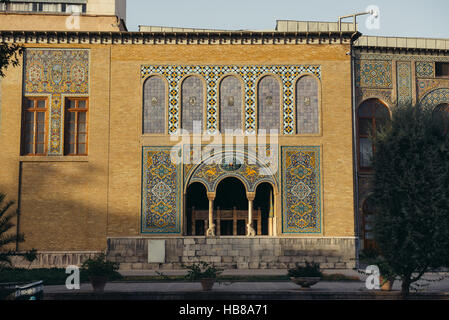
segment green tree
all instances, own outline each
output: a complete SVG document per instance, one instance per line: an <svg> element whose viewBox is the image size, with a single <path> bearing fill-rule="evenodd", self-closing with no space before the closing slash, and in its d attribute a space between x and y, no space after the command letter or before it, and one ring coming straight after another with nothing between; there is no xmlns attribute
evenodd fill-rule
<svg viewBox="0 0 449 320"><path fill-rule="evenodd" d="M4 267L7 265L11 265L11 262L10 258L17 255L15 251L8 248L13 244L24 241L24 234L11 233L11 229L15 226L11 220L18 215L18 209L12 211L12 206L14 205L14 201L5 202L6 194L0 194L0 268Z"/></svg>
<svg viewBox="0 0 449 320"><path fill-rule="evenodd" d="M382 255L391 268L402 279L402 293L404 297L408 296L411 284L419 280L424 273L432 269L449 266L449 139L447 118L419 105L409 106L397 107L393 110L390 124L381 129L374 140L375 150L373 160L375 173L373 198L377 212L374 223L374 231L376 242Z"/></svg>
<svg viewBox="0 0 449 320"><path fill-rule="evenodd" d="M15 66L19 65L20 61L20 57L22 54L24 49L22 46L15 44L0 43L0 77L5 77L5 72L9 65ZM7 4L11 1L7 0L0 0L0 3L5 3Z"/></svg>

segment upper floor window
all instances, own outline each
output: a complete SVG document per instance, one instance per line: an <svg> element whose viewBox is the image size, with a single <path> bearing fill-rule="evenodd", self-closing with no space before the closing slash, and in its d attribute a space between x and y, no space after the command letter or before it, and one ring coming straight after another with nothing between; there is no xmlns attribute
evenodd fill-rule
<svg viewBox="0 0 449 320"><path fill-rule="evenodd" d="M360 169L372 169L372 157L374 153L374 146L371 139L376 137L376 133L390 118L390 114L388 109L379 99L370 99L361 104L358 110L358 131L359 153L359 165Z"/></svg>
<svg viewBox="0 0 449 320"><path fill-rule="evenodd" d="M436 77L449 77L449 63L445 62L436 62L435 65L435 71Z"/></svg>
<svg viewBox="0 0 449 320"><path fill-rule="evenodd" d="M22 155L46 155L47 127L47 111L48 107L46 98L29 97L24 99L23 113L22 140Z"/></svg>
<svg viewBox="0 0 449 320"><path fill-rule="evenodd" d="M36 1L37 2L28 2L24 1L22 2L16 2L0 3L0 11L15 12L36 12L59 13L86 13L86 4L57 3L48 3Z"/></svg>
<svg viewBox="0 0 449 320"><path fill-rule="evenodd" d="M88 100L85 98L67 98L65 105L66 109L65 118L65 155L87 155L87 150L88 126L87 128Z"/></svg>

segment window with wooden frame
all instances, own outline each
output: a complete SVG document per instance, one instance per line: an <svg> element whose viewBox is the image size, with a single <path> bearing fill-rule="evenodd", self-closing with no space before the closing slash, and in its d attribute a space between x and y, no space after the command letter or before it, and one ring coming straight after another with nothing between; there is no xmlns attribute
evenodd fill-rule
<svg viewBox="0 0 449 320"><path fill-rule="evenodd" d="M88 152L87 146L88 132L88 102L87 98L67 98L65 101L65 136L64 151L65 155L74 156L86 156Z"/></svg>
<svg viewBox="0 0 449 320"><path fill-rule="evenodd" d="M374 153L374 146L371 140L376 137L376 132L390 120L390 114L388 109L379 99L370 99L361 104L358 110L358 139L359 161L359 168L362 170L368 170L372 169L372 157Z"/></svg>
<svg viewBox="0 0 449 320"><path fill-rule="evenodd" d="M22 155L39 156L46 155L47 135L47 99L42 97L26 97L23 102L23 109L22 142Z"/></svg>

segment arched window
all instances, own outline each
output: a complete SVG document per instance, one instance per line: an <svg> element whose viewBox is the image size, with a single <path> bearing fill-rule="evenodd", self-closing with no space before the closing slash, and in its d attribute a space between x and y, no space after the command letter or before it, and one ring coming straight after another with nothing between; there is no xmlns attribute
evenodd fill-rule
<svg viewBox="0 0 449 320"><path fill-rule="evenodd" d="M387 107L378 99L369 99L361 104L358 110L358 130L359 152L359 165L360 169L368 169L372 168L372 157L374 153L374 146L371 139L375 137L377 131L391 118Z"/></svg>
<svg viewBox="0 0 449 320"><path fill-rule="evenodd" d="M362 210L363 216L363 224L362 228L364 245L364 249L375 249L376 247L373 228L374 223L375 211L374 203L372 198L369 198L364 201Z"/></svg>
<svg viewBox="0 0 449 320"><path fill-rule="evenodd" d="M195 76L189 76L182 82L181 89L181 128L188 131L190 133L201 133L203 128L203 111L204 107L203 103L204 87L203 81L199 78Z"/></svg>
<svg viewBox="0 0 449 320"><path fill-rule="evenodd" d="M441 104L436 107L435 108L433 112L433 117L437 124L442 128L445 133L449 133L449 105L448 103L445 103Z"/></svg>
<svg viewBox="0 0 449 320"><path fill-rule="evenodd" d="M258 127L259 133L265 131L265 133L270 133L270 130L277 130L279 133L280 113L280 89L279 82L272 76L265 76L259 81L258 86Z"/></svg>
<svg viewBox="0 0 449 320"><path fill-rule="evenodd" d="M318 81L313 76L307 75L302 77L297 81L296 88L296 129L298 134L319 134L319 112L318 89Z"/></svg>
<svg viewBox="0 0 449 320"><path fill-rule="evenodd" d="M223 134L227 130L242 130L242 119L243 107L242 88L241 83L237 77L233 76L227 76L221 81L220 86L220 130Z"/></svg>
<svg viewBox="0 0 449 320"><path fill-rule="evenodd" d="M157 76L151 76L145 81L143 95L144 95L143 118L143 133L148 134L165 134L166 114L166 85L163 79Z"/></svg>

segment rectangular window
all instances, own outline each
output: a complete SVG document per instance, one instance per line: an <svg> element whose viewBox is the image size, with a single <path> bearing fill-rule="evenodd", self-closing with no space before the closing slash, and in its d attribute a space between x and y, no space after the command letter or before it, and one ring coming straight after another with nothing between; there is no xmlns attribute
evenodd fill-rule
<svg viewBox="0 0 449 320"><path fill-rule="evenodd" d="M65 155L79 155L83 156L87 155L87 139L88 125L87 121L88 109L88 102L86 98L68 98L65 102L66 113L65 114Z"/></svg>
<svg viewBox="0 0 449 320"><path fill-rule="evenodd" d="M437 62L436 63L436 77L449 77L449 63Z"/></svg>
<svg viewBox="0 0 449 320"><path fill-rule="evenodd" d="M83 12L83 8L82 5L67 5L64 11L62 12L71 13L81 13Z"/></svg>
<svg viewBox="0 0 449 320"><path fill-rule="evenodd" d="M53 3L43 3L42 6L42 11L45 12L52 12L52 13L56 12L60 12L62 11L61 8L62 8L61 4Z"/></svg>
<svg viewBox="0 0 449 320"><path fill-rule="evenodd" d="M25 155L46 155L46 144L47 136L46 132L47 112L47 102L46 98L29 98L24 99L23 113L22 154Z"/></svg>
<svg viewBox="0 0 449 320"><path fill-rule="evenodd" d="M9 11L20 12L29 12L33 11L33 4L31 3L10 3L6 4L9 5Z"/></svg>

